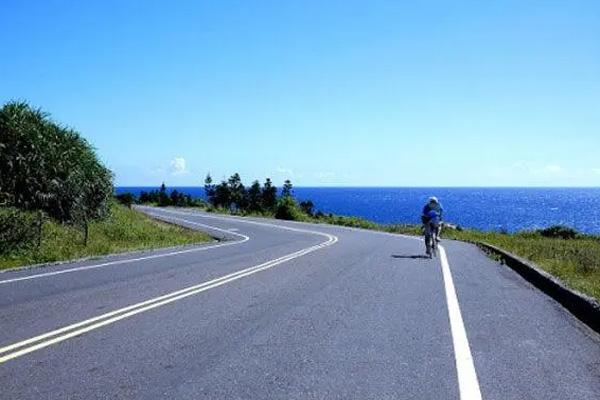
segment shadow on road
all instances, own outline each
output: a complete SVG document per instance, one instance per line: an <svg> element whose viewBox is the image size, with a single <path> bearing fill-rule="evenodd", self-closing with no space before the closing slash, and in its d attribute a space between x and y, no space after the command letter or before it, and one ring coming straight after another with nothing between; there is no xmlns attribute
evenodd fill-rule
<svg viewBox="0 0 600 400"><path fill-rule="evenodd" d="M425 255L404 255L392 254L391 256L392 258L405 259L429 259L429 257Z"/></svg>

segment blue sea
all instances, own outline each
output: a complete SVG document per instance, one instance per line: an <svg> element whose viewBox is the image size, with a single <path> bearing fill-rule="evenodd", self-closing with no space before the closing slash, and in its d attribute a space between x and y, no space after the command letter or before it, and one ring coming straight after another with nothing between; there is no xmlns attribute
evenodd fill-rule
<svg viewBox="0 0 600 400"><path fill-rule="evenodd" d="M294 189L294 196L300 200L312 200L318 210L328 213L361 217L381 223L419 223L420 210L430 195L439 198L445 209L445 220L462 226L495 231L505 230L509 232L541 228L556 224L568 225L582 232L600 234L600 188L338 188L323 188L299 187ZM203 198L204 192L202 187L173 187L179 191ZM117 193L130 192L137 194L143 190L157 189L153 187L117 187Z"/></svg>

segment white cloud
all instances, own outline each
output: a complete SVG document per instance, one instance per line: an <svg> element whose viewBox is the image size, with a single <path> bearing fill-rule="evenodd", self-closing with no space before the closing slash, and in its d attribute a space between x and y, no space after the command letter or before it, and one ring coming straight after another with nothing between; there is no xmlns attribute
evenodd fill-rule
<svg viewBox="0 0 600 400"><path fill-rule="evenodd" d="M170 171L172 175L180 175L189 173L186 166L186 160L182 157L174 157L170 162Z"/></svg>
<svg viewBox="0 0 600 400"><path fill-rule="evenodd" d="M600 168L594 168L593 170L592 168L592 173L597 174L595 175L600 175Z"/></svg>

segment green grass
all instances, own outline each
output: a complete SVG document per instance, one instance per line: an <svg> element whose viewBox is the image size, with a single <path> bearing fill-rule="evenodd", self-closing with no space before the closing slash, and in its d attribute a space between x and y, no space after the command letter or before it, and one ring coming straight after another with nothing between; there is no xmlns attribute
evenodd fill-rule
<svg viewBox="0 0 600 400"><path fill-rule="evenodd" d="M96 256L133 250L148 249L205 242L213 239L207 235L200 232L157 221L141 213L117 204L112 204L110 215L105 220L90 223L88 245L84 246L83 242L84 238L82 231L71 226L61 224L51 220L44 223L41 248L20 251L15 253L0 256L0 269L4 269L18 266L74 259L91 256Z"/></svg>

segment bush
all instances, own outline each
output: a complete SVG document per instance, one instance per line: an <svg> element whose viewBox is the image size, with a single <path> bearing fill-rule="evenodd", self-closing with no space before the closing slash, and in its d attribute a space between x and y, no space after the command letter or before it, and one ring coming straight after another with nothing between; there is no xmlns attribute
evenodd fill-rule
<svg viewBox="0 0 600 400"><path fill-rule="evenodd" d="M11 207L12 208L4 208L0 209L0 254L4 254L33 247L38 243L40 232L40 228L38 224L38 218L32 213L27 213Z"/></svg>
<svg viewBox="0 0 600 400"><path fill-rule="evenodd" d="M25 102L9 102L0 109L0 204L19 208L25 210L44 210L51 216L63 222L73 222L86 221L104 216L108 209L108 202L113 193L112 180L112 173L100 163L92 147L77 132L54 123L46 113L32 108Z"/></svg>
<svg viewBox="0 0 600 400"><path fill-rule="evenodd" d="M313 216L314 212L314 204L312 201L308 200L306 201L301 201L299 205L303 212L308 215L311 216Z"/></svg>
<svg viewBox="0 0 600 400"><path fill-rule="evenodd" d="M300 221L306 219L306 215L300 210L294 198L290 196L286 196L279 199L276 207L275 218L279 219L288 220L295 220Z"/></svg>
<svg viewBox="0 0 600 400"><path fill-rule="evenodd" d="M129 208L131 208L132 204L136 202L136 198L135 197L132 193L128 192L120 194L119 194L115 196L118 202L128 207Z"/></svg>
<svg viewBox="0 0 600 400"><path fill-rule="evenodd" d="M556 225L544 229L538 230L539 234L544 237L551 238L555 238L567 240L570 239L575 239L580 236L579 232L572 228L566 226Z"/></svg>

